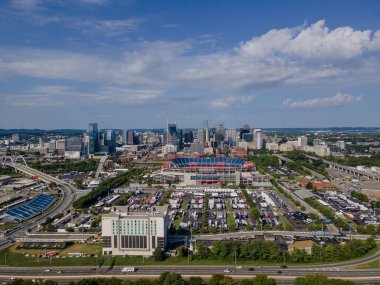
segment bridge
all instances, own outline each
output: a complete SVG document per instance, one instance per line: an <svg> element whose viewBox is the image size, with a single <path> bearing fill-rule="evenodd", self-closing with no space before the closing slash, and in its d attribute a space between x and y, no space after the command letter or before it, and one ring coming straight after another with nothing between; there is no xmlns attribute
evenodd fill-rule
<svg viewBox="0 0 380 285"><path fill-rule="evenodd" d="M34 218L25 222L22 226L18 227L15 231L10 232L4 235L4 239L14 238L24 231L24 230L28 232L31 231L41 223L48 217L53 217L60 213L67 211L71 206L75 199L77 190L74 186L59 179L27 166L25 159L21 156L15 158L11 157L6 157L2 163L3 168L7 166L13 168L17 171L21 172L29 176L38 176L39 179L47 183L53 182L60 188L61 192L61 198L57 204L52 208L41 215ZM19 160L22 164L18 162Z"/></svg>
<svg viewBox="0 0 380 285"><path fill-rule="evenodd" d="M319 173L308 168L304 166L300 165L304 170L311 172L313 176L321 179L325 179L325 177ZM278 154L273 154L279 159L280 163L285 162L285 163L294 162L294 161L282 155Z"/></svg>
<svg viewBox="0 0 380 285"><path fill-rule="evenodd" d="M95 178L98 179L102 170L103 170L104 165L108 158L108 155L104 155L106 156L102 156L100 160L96 171Z"/></svg>
<svg viewBox="0 0 380 285"><path fill-rule="evenodd" d="M359 170L353 167L351 167L334 162L328 160L322 159L323 163L329 166L329 167L333 169L337 169L345 172L351 174L358 176L363 177L374 180L378 182L380 182L380 175L373 173L368 172ZM320 158L309 155L304 155L309 159L315 161L315 160L319 160Z"/></svg>

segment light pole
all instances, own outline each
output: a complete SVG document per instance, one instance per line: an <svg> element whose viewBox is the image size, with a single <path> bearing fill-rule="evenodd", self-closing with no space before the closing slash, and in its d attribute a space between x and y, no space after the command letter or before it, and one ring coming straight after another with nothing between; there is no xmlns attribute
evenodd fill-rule
<svg viewBox="0 0 380 285"><path fill-rule="evenodd" d="M237 253L235 248L235 266L237 263Z"/></svg>

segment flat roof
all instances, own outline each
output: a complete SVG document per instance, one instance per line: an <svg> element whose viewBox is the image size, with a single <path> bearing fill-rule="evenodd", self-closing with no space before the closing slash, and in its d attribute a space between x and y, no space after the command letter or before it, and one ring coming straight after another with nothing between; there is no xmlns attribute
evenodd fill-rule
<svg viewBox="0 0 380 285"><path fill-rule="evenodd" d="M120 215L122 217L160 217L164 216L167 212L168 208L168 206L153 206L151 207L151 211L138 212L128 211L130 207L131 206L115 206L111 207L112 211L109 213L102 216L105 217L116 217Z"/></svg>

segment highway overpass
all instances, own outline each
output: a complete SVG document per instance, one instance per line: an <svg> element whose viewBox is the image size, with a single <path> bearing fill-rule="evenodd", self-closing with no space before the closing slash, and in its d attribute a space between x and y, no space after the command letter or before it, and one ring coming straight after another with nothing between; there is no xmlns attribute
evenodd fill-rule
<svg viewBox="0 0 380 285"><path fill-rule="evenodd" d="M334 162L323 159L322 159L323 163L329 166L329 167L333 169L337 169L349 173L347 174L352 174L358 176L365 177L380 182L380 175L373 173L359 170L353 167L348 166L344 165ZM305 155L308 159L313 160L319 160L320 158L309 155Z"/></svg>
<svg viewBox="0 0 380 285"><path fill-rule="evenodd" d="M28 232L32 231L35 228L41 223L45 221L47 217L53 217L70 209L73 202L75 200L77 189L73 186L57 178L44 173L22 164L13 162L6 162L2 164L6 166L12 167L16 170L30 176L38 176L39 179L47 183L55 182L61 191L61 199L51 208L42 214L23 223L13 231L9 233L4 235L4 240L13 239L18 236L25 231ZM5 245L2 240L0 242L0 246Z"/></svg>

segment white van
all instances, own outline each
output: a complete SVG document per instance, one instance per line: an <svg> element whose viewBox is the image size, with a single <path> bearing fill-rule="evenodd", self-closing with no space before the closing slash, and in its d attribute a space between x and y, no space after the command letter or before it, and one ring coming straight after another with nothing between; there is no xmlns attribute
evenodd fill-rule
<svg viewBox="0 0 380 285"><path fill-rule="evenodd" d="M121 271L122 273L131 272L135 272L135 268L133 267L124 267Z"/></svg>

